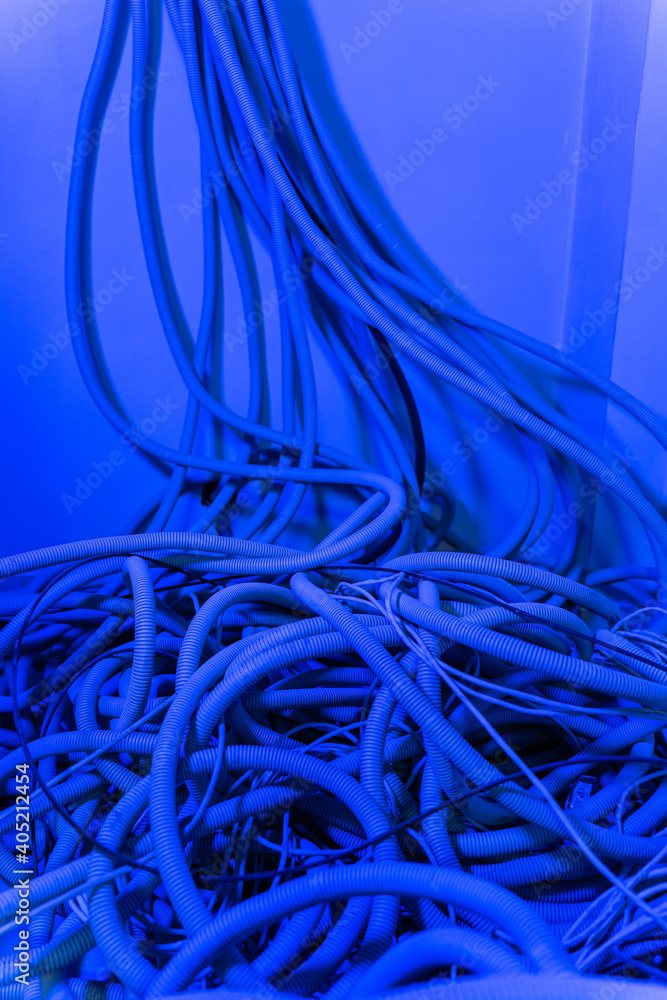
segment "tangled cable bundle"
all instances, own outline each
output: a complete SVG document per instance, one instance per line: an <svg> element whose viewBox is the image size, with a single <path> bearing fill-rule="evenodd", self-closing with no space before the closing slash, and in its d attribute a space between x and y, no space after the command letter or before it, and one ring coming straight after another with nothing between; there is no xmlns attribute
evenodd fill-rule
<svg viewBox="0 0 667 1000"><path fill-rule="evenodd" d="M199 330L193 338L179 300L162 229L152 150L153 92L141 84L158 73L162 25L160 0L106 0L102 29L78 120L77 140L100 128L131 24L133 90L130 124L133 182L146 262L162 327L189 399L177 449L140 435L142 450L170 474L167 488L137 519L135 532L56 546L0 559L3 677L0 693L3 795L0 904L4 950L0 998L159 998L204 988L221 997L436 997L544 1000L658 996L667 978L667 798L665 580L667 525L640 479L533 385L522 359L538 358L545 382L561 371L622 409L667 448L667 424L622 388L568 356L482 315L450 294L441 276L400 238L389 213L375 206L339 150L288 45L276 0L164 0L183 57L201 144L202 181L223 177L203 203L205 281ZM514 526L484 552L453 532L458 486L433 469L411 384L420 370L441 386L442 421L464 396L488 409L522 450L527 487ZM69 317L82 334L71 340L83 379L105 417L124 435L136 434L105 363L94 314L80 308L91 292L92 207L97 148L72 164L67 223L66 284ZM592 480L644 533L652 564L597 565L590 546L591 517L570 517L554 537L551 520ZM371 448L364 459L328 445L318 437L314 339L333 373L357 387ZM225 315L221 290L221 232L229 244L248 326L249 398L245 416L226 405L222 385ZM271 255L280 316L281 427L268 421L265 329L255 307L261 296L251 237ZM304 498L315 493L322 508L345 497L347 516L308 543ZM209 492L196 522L183 523L182 497L205 475ZM201 425L225 429L207 454L194 449ZM381 373L370 380L363 362L374 356ZM18 834L18 795L30 812ZM477 517L495 500L481 492Z"/></svg>

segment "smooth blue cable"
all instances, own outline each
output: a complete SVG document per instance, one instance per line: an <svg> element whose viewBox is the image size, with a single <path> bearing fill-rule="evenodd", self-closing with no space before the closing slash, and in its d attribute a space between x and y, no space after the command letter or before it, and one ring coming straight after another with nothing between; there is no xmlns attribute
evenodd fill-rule
<svg viewBox="0 0 667 1000"><path fill-rule="evenodd" d="M276 285L286 298L289 324L292 334L298 365L303 405L303 444L300 455L299 466L307 468L313 462L317 432L317 403L315 391L315 379L311 355L299 299L290 279L291 259L286 238L283 206L270 179L267 186L271 226L276 259ZM279 536L296 513L305 493L305 486L291 483L285 490L282 507L268 529L262 533L259 540L272 542Z"/></svg>

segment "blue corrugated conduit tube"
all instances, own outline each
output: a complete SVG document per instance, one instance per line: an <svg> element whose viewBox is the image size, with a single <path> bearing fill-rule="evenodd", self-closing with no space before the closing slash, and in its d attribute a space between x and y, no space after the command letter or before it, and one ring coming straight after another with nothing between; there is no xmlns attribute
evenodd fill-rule
<svg viewBox="0 0 667 1000"><path fill-rule="evenodd" d="M416 249L341 149L293 52L277 1L106 0L99 41L81 104L75 144L101 127L126 44L132 47L132 88L129 122L132 177L147 271L164 335L188 400L177 447L137 433L107 365L95 317L80 306L92 292L93 212L98 146L72 163L66 230L66 297L79 373L103 415L167 474L165 489L136 515L134 530L0 558L0 640L4 669L0 698L0 783L8 805L0 814L0 997L130 1000L181 996L198 989L226 999L275 997L536 1000L657 997L665 991L667 944L667 525L638 469L621 467L609 449L554 403L553 383L562 373L618 408L667 449L667 424L621 387L559 351L474 311ZM196 334L185 317L163 230L153 151L153 117L163 29L174 32L182 57L201 149L203 294ZM450 477L423 429L419 378L440 384L442 434L454 438L476 409L494 434L470 463L486 463L512 511L499 530L489 489ZM243 414L224 400L223 244L227 244L242 305L249 392ZM335 381L364 424L363 440L331 445L322 429ZM265 323L257 245L269 256L278 315L275 333ZM605 504L632 529L589 545L596 508ZM275 335L281 399L271 423L267 345ZM18 823L14 797L26 797L30 816ZM526 376L525 358L539 359L540 381ZM181 497L203 491L197 516ZM508 454L524 476L504 474Z"/></svg>

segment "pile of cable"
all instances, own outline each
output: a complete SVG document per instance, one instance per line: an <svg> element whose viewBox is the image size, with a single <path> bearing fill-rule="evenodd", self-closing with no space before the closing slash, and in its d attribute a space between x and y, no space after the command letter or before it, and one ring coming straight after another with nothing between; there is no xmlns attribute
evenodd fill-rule
<svg viewBox="0 0 667 1000"><path fill-rule="evenodd" d="M30 801L29 833L15 844L15 807L1 813L4 842L0 851L2 934L16 933L17 885L28 885L31 986L47 996L176 996L192 984L261 996L378 996L395 987L456 979L456 989L513 984L533 996L546 980L588 996L591 974L659 980L667 932L664 898L667 849L667 748L664 737L666 639L635 626L637 613L621 618L610 594L516 562L444 552L399 557L380 569L351 570L340 564L290 576L289 584L202 580L197 573L167 573L157 550L124 558L106 554L126 538L96 540L97 554L63 567L62 549L41 550L49 578L35 598L18 588L2 599L2 650L14 667L1 707L15 713L17 728L0 730L2 789ZM3 996L17 996L14 955L0 962ZM522 599L531 585L562 603ZM628 995L649 996L653 987L637 984ZM7 574L16 557L0 563Z"/></svg>
<svg viewBox="0 0 667 1000"><path fill-rule="evenodd" d="M93 200L98 148L72 164L66 236L66 293L80 374L103 415L169 475L165 489L140 510L131 531L0 558L1 749L0 936L0 997L150 999L206 989L215 997L395 997L530 998L656 997L667 978L667 793L665 593L667 524L649 489L586 430L554 405L551 381L562 371L620 408L667 448L667 424L627 392L575 360L463 305L432 266L401 239L389 212L370 200L339 149L294 56L275 0L165 0L184 61L201 144L205 292L196 338L181 307L162 227L152 142L155 90L142 82L159 78L162 9L159 0L108 0L77 126L77 141L102 125L131 23L133 91L129 122L134 191L148 273L162 328L189 399L177 449L136 431L106 362L95 315L81 307L92 289ZM458 483L439 474L425 445L416 373L439 383L444 423L464 396L486 407L522 451L526 487L513 525L485 550L453 527L462 503ZM226 404L221 376L226 338L221 268L223 235L231 251L246 318L249 392L245 416ZM368 433L344 452L320 439L313 344L336 377L357 387ZM553 519L592 483L625 525L644 528L640 545L619 530L614 562L600 565L592 541L594 504L553 532ZM280 315L281 420L272 426L261 290L252 241L270 254ZM481 488L467 520L483 522L495 498ZM536 388L521 361L538 359L545 383ZM202 501L194 521L182 499L200 490ZM343 498L347 507L333 528L322 529ZM313 493L323 514L315 524L307 513Z"/></svg>

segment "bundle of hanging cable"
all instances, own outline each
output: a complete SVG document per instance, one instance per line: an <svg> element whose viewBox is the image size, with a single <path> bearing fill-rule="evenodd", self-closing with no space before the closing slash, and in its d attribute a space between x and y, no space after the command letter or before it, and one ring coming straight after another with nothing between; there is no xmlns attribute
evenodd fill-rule
<svg viewBox="0 0 667 1000"><path fill-rule="evenodd" d="M154 95L141 82L157 78L163 25L160 0L106 0L102 29L79 115L77 141L101 127L129 30L134 85L145 97L132 102L129 122L134 193L148 272L164 335L189 397L177 449L136 432L109 374L94 317L80 307L91 293L92 217L97 148L72 165L66 236L66 295L79 371L100 410L119 432L131 436L168 476L168 485L131 533L59 545L1 559L2 678L0 896L0 998L158 998L207 989L216 997L426 998L540 1000L659 996L667 979L667 640L664 636L667 525L645 487L579 424L559 411L544 386L560 374L618 406L667 449L667 424L631 395L571 357L483 316L451 295L442 276L401 238L389 209L372 202L340 152L291 51L276 0L166 0L166 11L182 52L200 139L202 182L222 177L203 204L204 296L196 338L185 320L163 236L152 145ZM466 396L487 410L522 450L527 490L512 530L483 551L450 528L462 498L425 448L414 373L438 383L442 423ZM318 435L313 339L331 372L357 385L370 445L363 457L329 446ZM551 525L582 484L593 482L642 533L636 564L595 564L588 515ZM220 371L225 329L221 274L222 240L227 241L251 334L246 340L251 385L245 415L225 404ZM252 240L270 254L279 304L280 428L267 419L265 330L255 308L261 293ZM182 498L206 476L208 493L196 523L183 523ZM194 449L205 421L222 429L235 448ZM483 490L467 518L483 520L496 498ZM348 512L332 530L317 528L342 497ZM539 362L545 383L532 384L523 358ZM379 360L376 379L363 368L369 355Z"/></svg>

